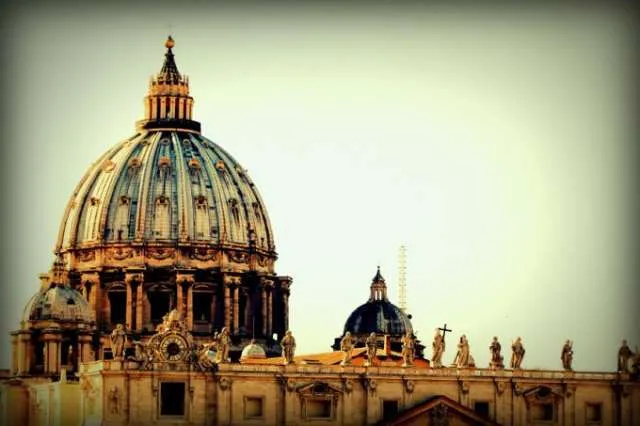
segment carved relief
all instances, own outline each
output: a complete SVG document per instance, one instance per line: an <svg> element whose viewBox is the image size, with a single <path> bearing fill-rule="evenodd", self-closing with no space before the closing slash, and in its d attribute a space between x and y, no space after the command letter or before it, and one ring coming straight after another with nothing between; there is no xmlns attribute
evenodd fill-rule
<svg viewBox="0 0 640 426"><path fill-rule="evenodd" d="M440 403L433 408L430 412L430 425L435 426L449 426L448 417L448 407L444 404Z"/></svg>
<svg viewBox="0 0 640 426"><path fill-rule="evenodd" d="M83 262L87 262L92 261L95 259L95 251L93 250L86 250L82 251L77 251L76 255L79 261Z"/></svg>
<svg viewBox="0 0 640 426"><path fill-rule="evenodd" d="M265 267L269 264L269 259L267 256L259 255L257 257L257 261L260 266Z"/></svg>
<svg viewBox="0 0 640 426"><path fill-rule="evenodd" d="M116 248L111 248L107 250L107 256L108 258L121 261L122 260L133 257L133 249L126 247L114 247Z"/></svg>
<svg viewBox="0 0 640 426"><path fill-rule="evenodd" d="M120 414L120 392L118 387L112 387L108 393L108 406L110 414Z"/></svg>
<svg viewBox="0 0 640 426"><path fill-rule="evenodd" d="M108 173L114 170L115 166L115 162L114 162L111 160L105 160L102 164L102 166L101 167L103 172Z"/></svg>
<svg viewBox="0 0 640 426"><path fill-rule="evenodd" d="M415 387L415 383L413 380L409 379L405 379L404 381L405 389L407 393L411 393L414 391Z"/></svg>
<svg viewBox="0 0 640 426"><path fill-rule="evenodd" d="M469 392L469 386L470 386L468 381L460 380L458 382L460 389L460 391L464 394L468 394Z"/></svg>
<svg viewBox="0 0 640 426"><path fill-rule="evenodd" d="M86 377L81 377L80 382L80 388L86 401L86 406L87 414L91 415L94 414L95 409L95 405L96 389L93 383L90 378Z"/></svg>
<svg viewBox="0 0 640 426"><path fill-rule="evenodd" d="M494 380L494 384L496 388L496 391L498 395L502 395L504 392L506 388L506 386L505 382L501 381Z"/></svg>
<svg viewBox="0 0 640 426"><path fill-rule="evenodd" d="M351 392L353 389L353 380L345 378L343 380L343 388L346 393L351 393Z"/></svg>
<svg viewBox="0 0 640 426"><path fill-rule="evenodd" d="M363 385L366 390L372 393L374 393L377 387L377 381L374 379L370 378L367 378L363 379Z"/></svg>
<svg viewBox="0 0 640 426"><path fill-rule="evenodd" d="M228 256L230 260L236 263L246 263L248 256L246 252L234 251L228 251Z"/></svg>
<svg viewBox="0 0 640 426"><path fill-rule="evenodd" d="M220 389L224 391L230 389L230 388L232 384L232 380L226 377L221 377L218 382Z"/></svg>
<svg viewBox="0 0 640 426"><path fill-rule="evenodd" d="M175 255L175 250L171 248L149 248L147 252L148 256L154 259L161 260L163 260L171 257Z"/></svg>
<svg viewBox="0 0 640 426"><path fill-rule="evenodd" d="M206 248L194 248L190 253L190 259L196 259L201 261L218 260L219 251L214 249Z"/></svg>

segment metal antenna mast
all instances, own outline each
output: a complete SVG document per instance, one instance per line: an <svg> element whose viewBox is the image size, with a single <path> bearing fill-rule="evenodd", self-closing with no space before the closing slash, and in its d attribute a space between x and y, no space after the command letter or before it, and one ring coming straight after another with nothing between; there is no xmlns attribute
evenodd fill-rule
<svg viewBox="0 0 640 426"><path fill-rule="evenodd" d="M403 244L399 249L398 266L398 300L400 309L404 312L408 311L407 310L406 291L406 268L407 270L406 261L406 248Z"/></svg>

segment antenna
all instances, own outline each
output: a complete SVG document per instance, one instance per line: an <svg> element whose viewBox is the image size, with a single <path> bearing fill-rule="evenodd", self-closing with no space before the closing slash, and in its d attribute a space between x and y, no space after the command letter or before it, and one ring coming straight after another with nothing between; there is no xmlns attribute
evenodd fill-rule
<svg viewBox="0 0 640 426"><path fill-rule="evenodd" d="M398 298L399 306L402 311L406 313L407 308L406 293L406 248L403 244L399 249L398 264Z"/></svg>

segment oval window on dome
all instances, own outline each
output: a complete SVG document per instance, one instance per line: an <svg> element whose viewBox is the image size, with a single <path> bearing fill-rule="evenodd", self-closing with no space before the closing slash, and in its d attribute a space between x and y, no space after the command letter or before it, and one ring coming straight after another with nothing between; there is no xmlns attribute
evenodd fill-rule
<svg viewBox="0 0 640 426"><path fill-rule="evenodd" d="M169 145L170 141L168 140L170 139L164 138L159 141L159 144L165 146Z"/></svg>

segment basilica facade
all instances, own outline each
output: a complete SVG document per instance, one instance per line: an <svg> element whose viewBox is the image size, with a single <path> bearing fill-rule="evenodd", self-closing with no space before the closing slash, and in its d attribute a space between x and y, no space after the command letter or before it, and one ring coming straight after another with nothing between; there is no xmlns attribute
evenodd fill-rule
<svg viewBox="0 0 640 426"><path fill-rule="evenodd" d="M0 378L0 424L49 425L145 425L149 424L208 425L386 424L393 425L640 425L640 354L621 347L617 372L578 372L571 370L571 348L568 341L561 372L523 369L516 343L513 350L517 362L503 363L499 345L492 344L492 364L485 369L475 364L462 335L454 365L441 364L445 336L438 333L427 349L413 334L411 317L388 300L385 281L379 269L371 282L369 300L354 310L328 352L320 354L295 354L295 334L288 333L291 277L275 274L276 253L273 232L264 202L247 172L230 154L201 134L201 124L194 120L188 77L178 71L173 52L175 41L169 36L162 70L152 78L144 104L144 119L137 122L135 133L114 146L90 166L72 193L63 215L51 271L40 276L40 288L27 303L18 329L11 336L13 362L9 374Z"/></svg>

